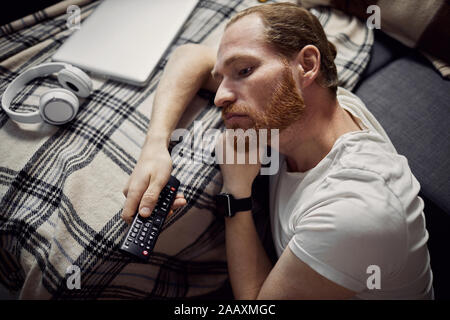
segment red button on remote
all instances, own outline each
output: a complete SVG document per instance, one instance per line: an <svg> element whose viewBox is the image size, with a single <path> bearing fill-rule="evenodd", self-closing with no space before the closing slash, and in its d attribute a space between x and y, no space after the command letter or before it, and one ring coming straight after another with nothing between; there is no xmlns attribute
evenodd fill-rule
<svg viewBox="0 0 450 320"><path fill-rule="evenodd" d="M141 253L145 256L149 255L148 254L148 251L145 250Z"/></svg>
<svg viewBox="0 0 450 320"><path fill-rule="evenodd" d="M177 190L173 187L169 188L173 191Z"/></svg>

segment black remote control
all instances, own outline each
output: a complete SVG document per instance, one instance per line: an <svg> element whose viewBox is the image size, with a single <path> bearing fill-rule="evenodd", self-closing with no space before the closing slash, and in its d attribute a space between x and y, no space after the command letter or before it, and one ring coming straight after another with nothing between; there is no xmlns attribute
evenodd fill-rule
<svg viewBox="0 0 450 320"><path fill-rule="evenodd" d="M120 249L122 251L147 261L154 247L163 224L176 196L176 193L180 184L179 180L171 175L170 179L159 195L158 201L151 215L147 218L142 217L137 212L130 227L130 228L122 242Z"/></svg>

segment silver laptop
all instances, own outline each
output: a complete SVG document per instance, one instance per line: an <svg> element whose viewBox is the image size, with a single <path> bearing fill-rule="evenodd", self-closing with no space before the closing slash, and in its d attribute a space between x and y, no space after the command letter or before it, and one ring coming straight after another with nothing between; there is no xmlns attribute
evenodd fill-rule
<svg viewBox="0 0 450 320"><path fill-rule="evenodd" d="M103 0L91 15L81 24L81 28L73 33L57 51L52 57L53 61L64 62L71 64L100 77L113 79L135 85L142 86L146 85L161 58L168 48L194 8L198 0Z"/></svg>

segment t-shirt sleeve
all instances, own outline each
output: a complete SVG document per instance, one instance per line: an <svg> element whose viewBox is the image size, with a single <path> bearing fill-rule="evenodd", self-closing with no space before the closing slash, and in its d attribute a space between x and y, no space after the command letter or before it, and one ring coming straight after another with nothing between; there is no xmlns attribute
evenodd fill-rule
<svg viewBox="0 0 450 320"><path fill-rule="evenodd" d="M403 266L406 258L407 235L405 218L399 201L386 185L383 179L375 175L364 175L360 180L342 178L346 175L330 177L319 187L315 194L316 201L300 216L294 220L294 235L288 245L292 252L301 260L324 277L352 291L361 292L367 289L367 281L373 271L372 266L376 266L380 269L381 283L388 277L394 276Z"/></svg>

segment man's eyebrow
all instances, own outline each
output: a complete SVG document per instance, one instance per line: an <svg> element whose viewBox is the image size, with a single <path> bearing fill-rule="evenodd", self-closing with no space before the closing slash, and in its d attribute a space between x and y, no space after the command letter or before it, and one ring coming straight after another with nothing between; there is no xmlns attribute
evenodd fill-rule
<svg viewBox="0 0 450 320"><path fill-rule="evenodd" d="M221 76L220 73L218 73L215 69L215 68L211 71L211 75L214 80L218 80L220 77Z"/></svg>
<svg viewBox="0 0 450 320"><path fill-rule="evenodd" d="M238 60L249 59L254 59L255 57L251 55L243 54L239 54L230 57L226 59L224 63L224 67L226 67ZM220 73L216 71L215 66L211 72L212 77L215 79L216 79L222 75Z"/></svg>

